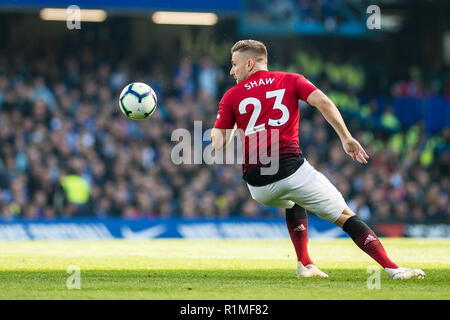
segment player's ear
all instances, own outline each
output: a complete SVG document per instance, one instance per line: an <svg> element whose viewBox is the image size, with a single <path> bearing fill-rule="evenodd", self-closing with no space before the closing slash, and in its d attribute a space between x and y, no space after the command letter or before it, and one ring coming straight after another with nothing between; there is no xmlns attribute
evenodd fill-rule
<svg viewBox="0 0 450 320"><path fill-rule="evenodd" d="M248 59L247 60L247 67L248 69L252 69L254 65L254 60L250 58Z"/></svg>

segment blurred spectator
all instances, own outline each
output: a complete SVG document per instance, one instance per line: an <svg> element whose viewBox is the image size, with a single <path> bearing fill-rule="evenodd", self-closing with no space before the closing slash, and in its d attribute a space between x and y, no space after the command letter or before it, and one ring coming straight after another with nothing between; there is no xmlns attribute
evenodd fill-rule
<svg viewBox="0 0 450 320"><path fill-rule="evenodd" d="M178 98L181 98L187 96L193 96L195 88L194 71L192 61L190 57L183 57L180 61L179 66L175 69L174 78L174 83L175 93Z"/></svg>
<svg viewBox="0 0 450 320"><path fill-rule="evenodd" d="M323 0L321 1L322 9L322 13L324 26L327 31L331 31L335 30L337 25L336 16L336 8L334 2L334 0Z"/></svg>
<svg viewBox="0 0 450 320"><path fill-rule="evenodd" d="M371 211L364 198L363 194L358 194L356 197L349 202L348 203L349 208L358 216L364 221L369 221L371 218Z"/></svg>
<svg viewBox="0 0 450 320"><path fill-rule="evenodd" d="M200 64L200 68L198 76L199 90L199 94L213 100L217 99L218 91L219 69L215 66L211 57L206 56L201 59Z"/></svg>
<svg viewBox="0 0 450 320"><path fill-rule="evenodd" d="M268 8L271 15L272 20L277 24L283 24L290 23L294 8L294 4L292 0L275 0Z"/></svg>
<svg viewBox="0 0 450 320"><path fill-rule="evenodd" d="M391 105L387 105L389 106L386 106L384 111L380 118L380 123L382 128L387 131L391 133L392 133L396 132L400 130L401 125L394 113L394 111Z"/></svg>
<svg viewBox="0 0 450 320"><path fill-rule="evenodd" d="M303 22L308 23L313 21L312 8L311 1L309 0L299 0L298 4L300 12L300 16Z"/></svg>

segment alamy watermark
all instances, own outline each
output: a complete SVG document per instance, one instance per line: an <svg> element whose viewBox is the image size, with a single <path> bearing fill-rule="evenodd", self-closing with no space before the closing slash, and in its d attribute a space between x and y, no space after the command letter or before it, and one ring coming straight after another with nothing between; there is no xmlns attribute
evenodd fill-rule
<svg viewBox="0 0 450 320"><path fill-rule="evenodd" d="M71 290L76 289L81 289L81 268L75 265L70 265L67 269L67 273L71 275L66 279L66 285L67 289Z"/></svg>
<svg viewBox="0 0 450 320"><path fill-rule="evenodd" d="M66 25L69 30L73 30L75 29L80 30L81 28L81 10L79 6L75 5L70 5L70 6L66 8L67 17L66 21Z"/></svg>
<svg viewBox="0 0 450 320"><path fill-rule="evenodd" d="M210 165L215 164L261 164L261 175L272 175L278 172L279 166L279 129L273 129L269 131L265 130L261 130L253 132L245 132L241 129L229 129L225 130L225 136L217 135L218 144L222 145L226 141L226 147L219 149L214 148L211 142L211 135L212 129L208 129L203 133L202 121L194 121L193 137L189 130L183 128L179 128L173 131L171 137L172 141L179 142L172 148L171 155L171 159L173 163L177 165L186 164L206 164ZM242 143L242 139L245 139L247 143Z"/></svg>
<svg viewBox="0 0 450 320"><path fill-rule="evenodd" d="M380 268L377 266L368 266L367 269L367 273L372 275L367 278L366 283L368 289L370 290L377 289L377 290L381 289L381 275Z"/></svg>
<svg viewBox="0 0 450 320"><path fill-rule="evenodd" d="M366 25L369 30L372 30L377 29L377 30L381 29L381 10L379 6L377 5L371 5L367 7L366 13L371 15L367 17L366 24Z"/></svg>

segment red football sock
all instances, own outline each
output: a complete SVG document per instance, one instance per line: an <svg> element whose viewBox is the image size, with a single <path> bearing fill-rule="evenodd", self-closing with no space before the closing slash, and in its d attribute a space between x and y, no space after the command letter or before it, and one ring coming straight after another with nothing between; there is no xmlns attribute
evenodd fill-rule
<svg viewBox="0 0 450 320"><path fill-rule="evenodd" d="M378 238L372 230L368 230L362 235L353 241L358 245L358 247L370 256L384 268L398 268L398 265L397 265L389 259L385 250Z"/></svg>
<svg viewBox="0 0 450 320"><path fill-rule="evenodd" d="M356 216L351 216L344 224L343 228L350 236L360 249L364 251L384 268L398 268L398 265L391 261L386 252L384 248L376 235L360 218Z"/></svg>
<svg viewBox="0 0 450 320"><path fill-rule="evenodd" d="M308 239L308 223L306 210L296 205L290 209L286 209L286 222L290 237L295 249L297 257L297 260L301 262L305 266L313 263L309 256L307 247Z"/></svg>

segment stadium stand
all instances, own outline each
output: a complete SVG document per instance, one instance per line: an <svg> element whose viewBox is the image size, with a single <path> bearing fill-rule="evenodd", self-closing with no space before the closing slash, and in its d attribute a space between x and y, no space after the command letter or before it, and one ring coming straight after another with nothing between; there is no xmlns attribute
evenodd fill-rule
<svg viewBox="0 0 450 320"><path fill-rule="evenodd" d="M55 57L50 50L31 60L24 55L0 56L0 155L0 206L3 219L8 220L16 217L52 219L57 216L121 216L131 217L182 216L186 217L209 216L279 216L283 212L260 205L250 199L247 188L240 181L240 166L174 165L170 160L172 142L169 135L176 128L193 129L193 120L204 120L204 128L212 127L220 93L232 84L227 78L227 70L216 65L209 56L194 62L189 56L181 58L178 65L168 77L156 66L149 73L143 73L123 60L112 63L105 62L89 48L83 48L81 62L66 53ZM441 174L449 171L449 120L450 100L442 93L432 94L423 87L417 97L417 89L411 81L392 83L392 96L367 98L363 93L365 82L364 67L346 62L326 64L318 55L312 56L302 51L286 69L302 72L327 92L343 113L354 133L366 145L372 158L367 168L347 161L336 137L317 111L302 104L301 145L306 157L335 183L355 211L368 221L422 221L448 222L450 217L448 193L450 186L448 176ZM138 122L125 119L119 112L116 101L120 89L128 82L139 78L146 81L156 89L159 97L158 111L150 120Z"/></svg>

